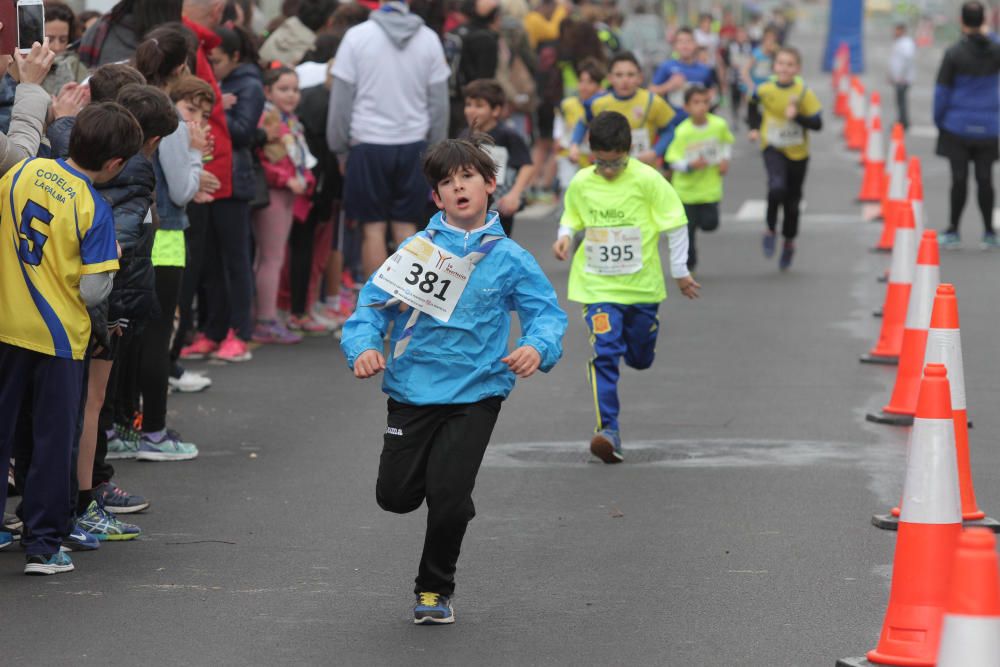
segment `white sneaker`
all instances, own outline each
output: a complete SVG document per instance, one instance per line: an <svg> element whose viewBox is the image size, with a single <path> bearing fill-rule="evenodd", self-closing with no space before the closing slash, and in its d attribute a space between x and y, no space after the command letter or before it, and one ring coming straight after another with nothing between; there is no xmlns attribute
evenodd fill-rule
<svg viewBox="0 0 1000 667"><path fill-rule="evenodd" d="M184 393L193 393L202 391L211 386L212 381L209 377L193 372L189 370L185 370L180 378L176 378L171 376L168 380L170 388L176 391Z"/></svg>

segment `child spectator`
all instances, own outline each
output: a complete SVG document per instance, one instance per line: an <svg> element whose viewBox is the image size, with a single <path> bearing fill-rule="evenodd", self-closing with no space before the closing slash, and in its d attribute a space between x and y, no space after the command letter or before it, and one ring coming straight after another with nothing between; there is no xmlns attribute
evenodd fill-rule
<svg viewBox="0 0 1000 667"><path fill-rule="evenodd" d="M5 238L21 238L20 244L0 244L0 421L0 461L7 462L17 416L28 389L35 407L32 429L33 452L23 499L25 574L48 575L74 570L72 558L59 550L71 522L70 480L72 447L76 437L84 373L84 359L91 329L86 307L102 302L110 292L114 273L119 268L112 212L92 186L113 179L142 145L142 132L134 117L120 105L107 103L92 106L81 113L71 138L69 160L27 159L0 180L0 197L14 205L0 211L0 229ZM6 501L7 485L0 485L0 508ZM10 544L9 533L1 532L0 545Z"/></svg>
<svg viewBox="0 0 1000 667"><path fill-rule="evenodd" d="M763 253L768 259L775 254L777 224L779 209L783 210L782 234L784 241L779 259L779 268L783 271L791 267L799 224L799 209L808 165L809 151L808 131L822 130L821 104L813 91L798 77L801 67L801 56L795 48L783 47L778 50L774 60L775 78L758 86L749 102L750 139L754 141L759 139L767 175L768 191L766 219L767 229L762 240Z"/></svg>
<svg viewBox="0 0 1000 667"><path fill-rule="evenodd" d="M609 79L612 89L612 94L599 97L590 105L594 116L606 111L616 111L627 119L631 128L631 156L649 165L656 165L665 152L670 139L669 132L675 113L671 106L657 95L641 87L642 77L640 67L634 55L625 51L613 57L609 69ZM580 146L586 136L587 124L581 121L574 130L570 152L570 160L578 161Z"/></svg>
<svg viewBox="0 0 1000 667"><path fill-rule="evenodd" d="M454 623L452 600L456 565L467 525L475 513L471 495L480 465L504 399L512 390L516 377L528 378L537 370L549 371L560 358L567 321L551 285L532 255L504 236L498 214L486 208L495 188L496 165L487 152L467 140L445 140L428 150L423 168L440 212L432 218L426 230L409 239L382 267L405 260L406 270L441 295L450 288L453 311L447 322L420 310L416 300L393 298L375 282L378 271L360 292L360 307L344 326L342 348L356 377L364 379L386 370L383 389L389 396L387 426L375 494L381 508L396 513L414 512L426 499L428 506L427 532L415 587L414 623L420 624ZM433 258L425 265L419 257L436 249L457 259L436 271ZM517 310L522 335L512 352L507 352L512 310ZM393 324L388 365L382 353L389 325ZM455 282L439 279L451 270Z"/></svg>
<svg viewBox="0 0 1000 667"><path fill-rule="evenodd" d="M588 376L592 385L597 411L597 426L590 444L590 452L607 464L624 461L619 425L619 404L617 388L621 357L629 367L642 370L652 366L659 327L657 311L666 294L658 246L660 233L668 232L671 273L685 297L696 298L700 287L687 270L688 239L684 209L672 187L657 170L629 157L632 129L627 118L616 112L600 113L590 125L590 145L595 165L579 171L567 190L557 240L552 249L561 262L568 258L573 234L584 231L585 239L575 254L570 268L568 299L584 304L584 317L590 331L594 354L588 364Z"/></svg>
<svg viewBox="0 0 1000 667"><path fill-rule="evenodd" d="M471 82L463 88L465 117L469 129L463 131L463 137L467 138L476 132L486 133L494 143L483 147L497 164L495 202L505 234L511 235L514 222L514 214L524 206L523 193L531 181L534 171L530 150L521 135L499 122L507 102L502 86L494 79L479 79Z"/></svg>
<svg viewBox="0 0 1000 667"><path fill-rule="evenodd" d="M253 224L257 248L256 267L256 324L252 338L258 343L291 344L301 342L301 336L288 330L277 317L277 294L291 227L295 219L304 220L310 209L310 196L316 184L311 169L317 163L306 144L302 126L294 112L301 98L296 73L288 67L279 67L265 72L264 89L267 102L259 123L267 135L267 143L258 152L270 191L270 204L253 213Z"/></svg>
<svg viewBox="0 0 1000 667"><path fill-rule="evenodd" d="M696 233L698 229L708 232L716 231L720 221L719 204L723 195L722 178L727 172L734 138L725 120L719 116L709 113L710 97L709 91L699 86L692 86L685 91L685 111L689 116L678 125L666 154L666 161L673 172L672 184L684 206L688 224L689 243L687 267L693 272L697 264Z"/></svg>

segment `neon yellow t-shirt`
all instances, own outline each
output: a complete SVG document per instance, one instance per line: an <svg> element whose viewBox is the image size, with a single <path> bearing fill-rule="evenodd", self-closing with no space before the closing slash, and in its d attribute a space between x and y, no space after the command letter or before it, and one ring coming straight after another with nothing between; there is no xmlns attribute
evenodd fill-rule
<svg viewBox="0 0 1000 667"><path fill-rule="evenodd" d="M810 117L822 112L822 105L812 90L808 88L799 77L792 84L786 87L778 84L774 79L761 84L756 89L752 103L758 103L762 117L760 132L762 149L771 146L785 154L790 160L803 160L809 157L808 131L795 121L786 119L785 112L792 99L798 99L798 113L803 116Z"/></svg>
<svg viewBox="0 0 1000 667"><path fill-rule="evenodd" d="M619 99L612 93L596 99L591 105L592 115L596 116L605 111L615 111L625 116L633 131L633 156L654 148L659 130L669 124L676 114L672 107L658 95L654 95L644 88L639 88L631 98ZM645 133L637 132L645 129Z"/></svg>
<svg viewBox="0 0 1000 667"><path fill-rule="evenodd" d="M702 157L710 163L708 167L691 172L675 171L673 175L672 184L682 202L686 204L715 203L721 201L723 193L723 181L719 172L718 161L729 159L734 137L724 119L714 114L708 114L704 126L695 125L691 118L687 118L678 125L665 157L666 163L690 162Z"/></svg>
<svg viewBox="0 0 1000 667"><path fill-rule="evenodd" d="M0 180L0 342L61 358L82 360L90 337L91 322L79 288L82 275L108 272L119 269L113 216L109 204L94 191L88 178L68 165L65 161L34 158L20 162Z"/></svg>
<svg viewBox="0 0 1000 667"><path fill-rule="evenodd" d="M608 180L598 174L593 166L580 170L570 183L564 198L564 212L560 224L575 231L584 231L587 237L573 257L569 279L569 300L589 304L606 302L626 305L642 303L656 303L666 298L666 287L660 259L658 242L660 234L682 227L687 224L684 208L674 189L657 170L631 158L624 170L613 180ZM603 244L601 252L588 256L587 243L604 244L609 237L609 228L614 228L616 234L633 232L636 236L641 235L641 243L618 253L619 265L629 272L616 275L599 274L601 255L616 249Z"/></svg>

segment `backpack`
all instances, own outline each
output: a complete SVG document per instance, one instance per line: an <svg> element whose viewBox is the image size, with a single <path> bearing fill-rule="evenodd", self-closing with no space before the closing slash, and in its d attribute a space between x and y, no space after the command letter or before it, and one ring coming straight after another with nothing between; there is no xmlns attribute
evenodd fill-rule
<svg viewBox="0 0 1000 667"><path fill-rule="evenodd" d="M525 113L532 113L537 109L539 102L536 83L533 74L521 56L511 50L505 39L501 36L498 43L498 64L495 78L503 88L511 111Z"/></svg>
<svg viewBox="0 0 1000 667"><path fill-rule="evenodd" d="M467 25L462 25L447 33L443 36L442 41L446 61L451 73L448 80L449 88L449 96L453 99L462 97L462 90L467 82L462 74L462 54L464 38L468 35L469 29Z"/></svg>
<svg viewBox="0 0 1000 667"><path fill-rule="evenodd" d="M538 57L538 67L535 77L537 89L542 102L546 105L553 108L559 105L564 96L563 89L562 73L558 65L558 42L551 41L539 44L537 49Z"/></svg>

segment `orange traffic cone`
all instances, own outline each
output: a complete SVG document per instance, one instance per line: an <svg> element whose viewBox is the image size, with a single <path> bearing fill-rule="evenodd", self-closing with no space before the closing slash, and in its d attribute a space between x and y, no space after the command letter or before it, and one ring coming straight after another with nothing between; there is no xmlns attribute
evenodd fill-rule
<svg viewBox="0 0 1000 667"><path fill-rule="evenodd" d="M883 219L885 218L889 190L891 183L891 174L892 166L900 144L905 145L905 139L904 130L901 124L897 122L892 125L885 161L886 170L883 179L884 188L882 202L882 209L880 214Z"/></svg>
<svg viewBox="0 0 1000 667"><path fill-rule="evenodd" d="M922 165L919 157L915 156L911 156L909 161L908 170L909 189L908 196L912 208L917 238L921 238L926 225L926 221L924 209L924 198L922 180Z"/></svg>
<svg viewBox="0 0 1000 667"><path fill-rule="evenodd" d="M849 112L850 69L849 54L849 49L846 56L841 62L841 66L835 72L836 96L834 110L835 115L846 118Z"/></svg>
<svg viewBox="0 0 1000 667"><path fill-rule="evenodd" d="M915 270L916 248L916 239L912 215L906 215L904 211L896 235L896 242L892 250L892 259L888 284L884 303L881 311L882 323L878 341L872 349L860 358L860 362L892 365L897 364L903 345L903 333Z"/></svg>
<svg viewBox="0 0 1000 667"><path fill-rule="evenodd" d="M876 117L878 118L881 125L881 99L879 91L875 90L871 94L865 121L865 142L862 149L859 161L860 165L866 165L869 160L868 153L868 146L871 140L871 136Z"/></svg>
<svg viewBox="0 0 1000 667"><path fill-rule="evenodd" d="M1000 522L990 518L978 507L971 472L969 441L969 422L967 410L957 296L953 284L940 284L937 289L931 319L925 356L925 363L942 363L947 367L950 380L954 427L963 520L967 525L978 525L1000 532Z"/></svg>
<svg viewBox="0 0 1000 667"><path fill-rule="evenodd" d="M900 142L896 148L896 152L890 170L890 183L886 197L883 201L883 227L882 234L874 250L878 252L889 252L893 245L896 227L898 226L901 210L908 207L908 192L906 155L904 142Z"/></svg>
<svg viewBox="0 0 1000 667"><path fill-rule="evenodd" d="M920 380L920 370L923 366L935 293L940 281L939 256L936 231L927 229L922 238L918 250L913 282L907 309L894 388L889 402L879 414L866 414L866 419L871 422L903 426L912 425L916 407Z"/></svg>
<svg viewBox="0 0 1000 667"><path fill-rule="evenodd" d="M883 194L883 178L885 170L883 141L881 119L876 115L873 119L865 152L865 165L861 188L857 200L864 203L880 202Z"/></svg>
<svg viewBox="0 0 1000 667"><path fill-rule="evenodd" d="M961 533L951 569L951 577L937 660L938 667L1000 667L1000 580L995 535L981 528L970 528Z"/></svg>
<svg viewBox="0 0 1000 667"><path fill-rule="evenodd" d="M850 97L851 111L845 129L845 139L848 150L860 151L864 147L866 131L865 122L865 88L858 77L851 77L851 93Z"/></svg>
<svg viewBox="0 0 1000 667"><path fill-rule="evenodd" d="M832 80L834 93L838 93L841 80L849 70L849 48L845 42L841 42L834 55L832 66Z"/></svg>
<svg viewBox="0 0 1000 667"><path fill-rule="evenodd" d="M940 364L928 364L920 386L917 415L910 439L903 496L904 500L898 530L889 601L878 647L867 654L868 660L877 664L933 667L937 656L951 567L961 527L960 502L951 417L950 392L946 368ZM864 665L860 658L838 661L838 665Z"/></svg>

